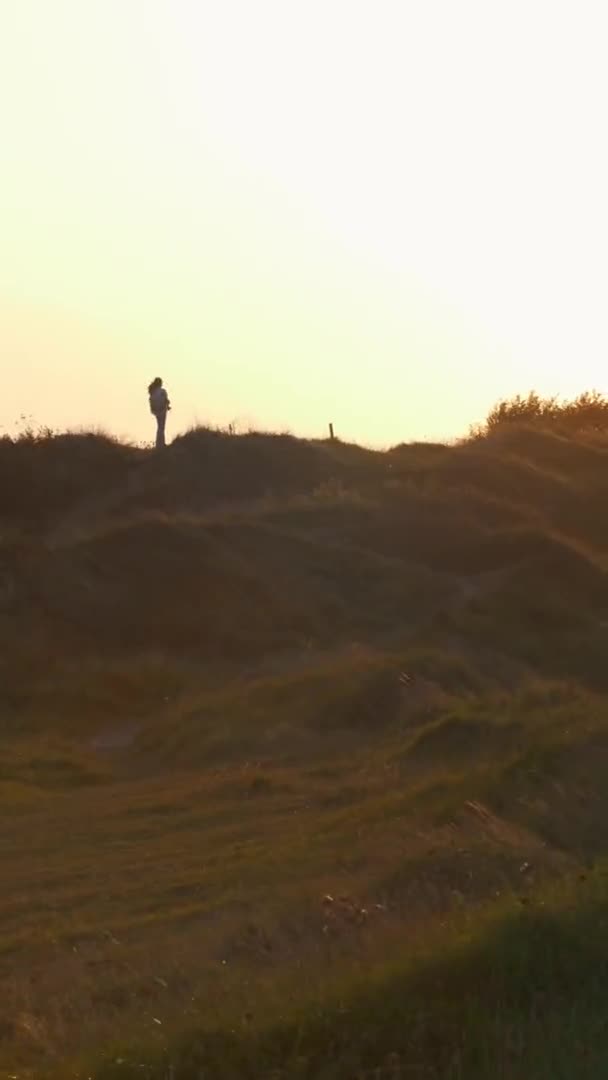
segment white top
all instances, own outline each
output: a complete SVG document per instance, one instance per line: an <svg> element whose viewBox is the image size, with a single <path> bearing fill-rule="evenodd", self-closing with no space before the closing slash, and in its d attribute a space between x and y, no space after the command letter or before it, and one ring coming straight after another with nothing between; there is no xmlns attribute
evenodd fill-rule
<svg viewBox="0 0 608 1080"><path fill-rule="evenodd" d="M170 405L167 392L165 388L161 386L152 391L150 395L150 407L152 412L157 415L158 414L167 411Z"/></svg>

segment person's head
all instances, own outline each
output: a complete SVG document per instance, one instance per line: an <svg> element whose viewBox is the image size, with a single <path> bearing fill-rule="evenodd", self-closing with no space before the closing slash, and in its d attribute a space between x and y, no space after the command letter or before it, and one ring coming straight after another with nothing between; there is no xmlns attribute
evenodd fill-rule
<svg viewBox="0 0 608 1080"><path fill-rule="evenodd" d="M149 385L148 392L151 393L156 390L163 386L163 382L160 377L156 377Z"/></svg>

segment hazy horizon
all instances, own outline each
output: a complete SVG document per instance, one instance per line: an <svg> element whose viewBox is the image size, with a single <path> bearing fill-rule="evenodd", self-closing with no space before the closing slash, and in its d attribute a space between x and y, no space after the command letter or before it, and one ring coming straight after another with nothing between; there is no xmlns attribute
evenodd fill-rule
<svg viewBox="0 0 608 1080"><path fill-rule="evenodd" d="M530 390L569 396L590 388L604 389L608 333L605 317L608 165L600 136L608 81L603 54L606 18L600 4L493 3L290 2L229 0L214 6L189 0L53 0L9 0L0 14L2 157L0 331L5 362L0 427L10 432L21 414L56 427L99 426L139 440L152 436L145 386L162 374L174 404L168 437L198 421L325 435L330 420L341 437L372 445L460 436L499 399Z"/></svg>

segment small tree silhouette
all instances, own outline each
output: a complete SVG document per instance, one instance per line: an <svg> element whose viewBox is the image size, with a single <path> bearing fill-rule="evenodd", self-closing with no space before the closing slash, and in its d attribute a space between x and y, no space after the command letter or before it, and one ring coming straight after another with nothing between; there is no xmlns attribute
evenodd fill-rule
<svg viewBox="0 0 608 1080"><path fill-rule="evenodd" d="M582 393L572 400L560 401L558 397L543 398L535 391L530 392L527 396L517 395L511 399L501 401L492 408L484 424L472 431L473 437L484 437L500 430L509 425L530 426L540 426L570 433L586 430L604 431L608 429L608 399L596 389Z"/></svg>

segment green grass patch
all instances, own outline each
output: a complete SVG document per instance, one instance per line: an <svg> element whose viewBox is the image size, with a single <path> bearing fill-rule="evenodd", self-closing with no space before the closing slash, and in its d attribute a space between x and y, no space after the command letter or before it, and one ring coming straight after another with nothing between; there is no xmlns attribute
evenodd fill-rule
<svg viewBox="0 0 608 1080"><path fill-rule="evenodd" d="M151 1080L197 1080L204 1075L219 1080L264 1080L272 1075L290 1080L350 1080L354 1077L432 1077L438 1080L489 1080L490 1076L524 1080L602 1080L608 1068L608 1028L604 1006L608 985L608 871L603 865L583 881L579 876L551 894L533 896L525 906L510 900L476 925L455 925L411 956L406 955L331 986L327 993L296 1003L273 1001L265 1015L265 1003L252 996L247 1014L223 1029L203 1028L181 1037L156 1056L144 1049L123 1051L93 1071L94 1080L123 1080L144 1074Z"/></svg>

